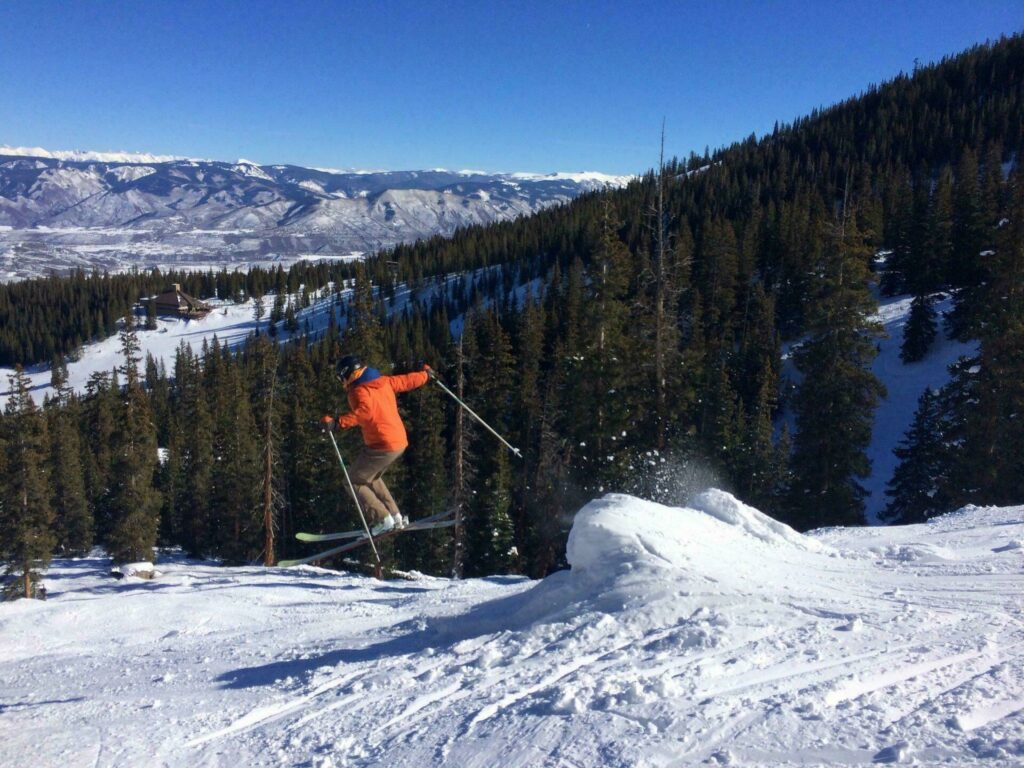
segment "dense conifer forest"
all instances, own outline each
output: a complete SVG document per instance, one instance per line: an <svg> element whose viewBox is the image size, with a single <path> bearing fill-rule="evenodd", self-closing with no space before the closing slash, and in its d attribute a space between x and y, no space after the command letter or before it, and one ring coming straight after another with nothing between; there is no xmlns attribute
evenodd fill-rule
<svg viewBox="0 0 1024 768"><path fill-rule="evenodd" d="M310 265L251 273L78 275L0 286L0 364L54 361L55 396L37 409L20 374L0 424L0 551L16 572L30 572L54 553L80 554L101 543L117 561L147 559L158 544L237 564L307 554L293 533L354 528L357 520L332 451L314 422L346 407L332 365L342 353L355 352L387 374L416 369L425 360L463 391L474 409L524 453L519 460L470 421L436 387L425 387L400 399L412 446L386 478L401 507L414 518L459 507L465 530L403 536L383 548L388 567L439 574L546 573L564 566L565 535L581 502L612 489L677 500L683 476L699 466L704 477L796 528L862 524L872 413L884 389L870 371L880 329L872 320L878 290L915 296L903 348L907 362L926 356L940 324L979 344L977 358L960 362L948 387L923 397L890 490L890 519L912 523L967 503L1021 503L1024 494L1024 180L1018 158L1024 134L1024 38L1012 37L924 67L828 109L714 152L664 162L623 190L597 193L531 217L397 248L359 265ZM301 332L294 315L317 289L355 288L326 333L281 344L264 333L233 350L214 342L197 355L182 348L171 370L140 357L132 326L116 327L135 302L174 281L196 297L274 296L271 318ZM125 363L119 370L93 377L85 394L68 390L62 363L85 342L117 331L122 337ZM423 288L455 272L475 275L454 290L389 313L396 286ZM791 342L800 385L783 388L781 344ZM936 298L946 291L954 296L954 311L937 317ZM353 456L360 442L355 429L343 435L342 450ZM793 415L794 435L781 427L783 411Z"/></svg>

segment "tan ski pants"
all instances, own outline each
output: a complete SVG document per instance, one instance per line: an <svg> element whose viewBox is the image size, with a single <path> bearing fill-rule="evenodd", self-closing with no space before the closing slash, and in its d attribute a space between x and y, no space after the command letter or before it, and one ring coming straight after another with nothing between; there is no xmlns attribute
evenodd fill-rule
<svg viewBox="0 0 1024 768"><path fill-rule="evenodd" d="M389 514L396 516L400 514L397 505L388 489L381 478L386 469L404 453L404 449L397 451L386 451L369 448L364 446L349 468L349 474L359 502L369 519L368 523L372 525L382 521Z"/></svg>

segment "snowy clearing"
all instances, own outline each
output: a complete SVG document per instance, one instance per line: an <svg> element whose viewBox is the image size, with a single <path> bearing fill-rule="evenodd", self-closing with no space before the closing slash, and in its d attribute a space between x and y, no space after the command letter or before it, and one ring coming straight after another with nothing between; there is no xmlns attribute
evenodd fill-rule
<svg viewBox="0 0 1024 768"><path fill-rule="evenodd" d="M879 763L1020 765L1024 759L1024 508L970 508L920 526L830 530L802 536L719 491L709 490L677 509L615 494L588 504L577 516L568 547L573 568L537 582L512 577L456 582L430 578L385 582L314 568L225 568L173 560L157 562L158 578L111 580L101 558L55 562L45 582L51 599L0 604L0 765L78 766L162 765L173 766L499 766L864 765Z"/></svg>

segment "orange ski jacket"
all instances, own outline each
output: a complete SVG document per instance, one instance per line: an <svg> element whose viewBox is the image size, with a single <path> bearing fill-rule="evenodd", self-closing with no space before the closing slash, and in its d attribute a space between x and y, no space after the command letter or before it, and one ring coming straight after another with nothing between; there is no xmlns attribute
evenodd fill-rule
<svg viewBox="0 0 1024 768"><path fill-rule="evenodd" d="M365 445L372 449L386 451L397 451L405 449L408 445L407 433L398 411L395 394L413 390L427 383L429 377L426 371L393 376L383 376L373 368L367 368L365 373L349 386L347 396L351 411L338 418L338 426L344 429L360 426Z"/></svg>

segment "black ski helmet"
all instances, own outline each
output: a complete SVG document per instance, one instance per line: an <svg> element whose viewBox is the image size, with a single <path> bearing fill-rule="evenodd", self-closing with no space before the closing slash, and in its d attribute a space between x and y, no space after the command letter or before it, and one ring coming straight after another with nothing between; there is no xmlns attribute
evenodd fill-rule
<svg viewBox="0 0 1024 768"><path fill-rule="evenodd" d="M358 356L349 354L342 357L336 364L336 374L343 383L347 382L348 378L358 369L365 367Z"/></svg>

